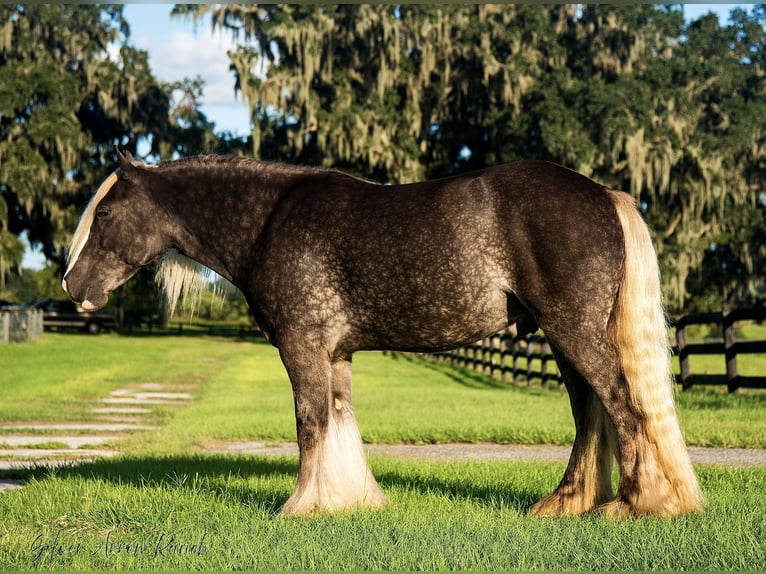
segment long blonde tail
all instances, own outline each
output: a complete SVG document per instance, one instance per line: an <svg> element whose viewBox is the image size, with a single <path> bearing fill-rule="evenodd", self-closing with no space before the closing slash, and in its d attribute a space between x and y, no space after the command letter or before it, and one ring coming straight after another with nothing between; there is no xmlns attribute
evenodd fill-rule
<svg viewBox="0 0 766 574"><path fill-rule="evenodd" d="M680 429L675 409L666 322L662 302L658 263L649 232L631 196L615 191L611 193L624 232L626 256L624 282L620 291L616 319L616 343L620 351L622 368L634 407L644 416L649 447L659 467L657 471L666 477L670 490L667 494L664 511L669 514L681 514L702 509L702 497Z"/></svg>

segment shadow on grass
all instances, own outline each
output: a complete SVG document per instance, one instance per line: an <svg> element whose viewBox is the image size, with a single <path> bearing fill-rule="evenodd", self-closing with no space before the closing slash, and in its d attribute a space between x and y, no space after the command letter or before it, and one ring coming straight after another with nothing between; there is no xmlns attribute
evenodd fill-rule
<svg viewBox="0 0 766 574"><path fill-rule="evenodd" d="M510 509L524 515L545 494L538 490L508 483L501 483L490 485L476 484L465 478L456 479L424 474L401 473L394 471L377 473L377 479L380 485L386 490L393 487L412 492L422 496L433 495L450 499L466 501L479 506L496 510Z"/></svg>
<svg viewBox="0 0 766 574"><path fill-rule="evenodd" d="M23 480L35 479L41 481L49 477L69 478L76 477L88 480L100 480L118 485L127 485L137 487L161 487L169 489L198 489L203 492L222 495L244 505L261 507L269 514L275 515L286 501L290 494L279 484L263 490L232 479L269 478L294 480L298 471L297 460L267 457L241 457L221 455L192 455L152 456L127 455L112 459L101 459L96 461L57 467L39 466L13 473Z"/></svg>
<svg viewBox="0 0 766 574"><path fill-rule="evenodd" d="M56 467L38 466L14 473L25 481L32 478L42 481L49 477L74 477L136 487L163 487L169 489L194 489L235 500L238 504L259 507L272 516L277 514L290 495L298 473L297 459L288 458L196 454L171 456L141 456L129 455L68 466ZM499 480L489 485L472 482L470 476L446 477L430 472L428 464L422 468L408 461L397 468L400 462L388 460L385 468L376 473L379 484L387 492L395 489L412 492L419 496L434 496L467 501L483 507L495 509L510 509L523 514L544 494L537 489ZM277 479L271 484L250 485L230 478L246 480L250 478Z"/></svg>

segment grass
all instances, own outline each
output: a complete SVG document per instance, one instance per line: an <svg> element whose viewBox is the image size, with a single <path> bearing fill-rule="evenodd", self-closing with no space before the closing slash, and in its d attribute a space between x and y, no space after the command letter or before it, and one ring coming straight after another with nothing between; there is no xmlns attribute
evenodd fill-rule
<svg viewBox="0 0 766 574"><path fill-rule="evenodd" d="M129 383L140 382L162 382L170 385L183 384L199 385L203 383L237 351L234 347L199 338L167 339L147 337L121 337L114 335L94 336L46 333L42 339L19 345L3 345L0 349L0 422L93 420L94 416L90 412L94 401Z"/></svg>
<svg viewBox="0 0 766 574"><path fill-rule="evenodd" d="M766 468L697 467L707 500L706 514L669 520L645 519L611 521L598 516L539 520L525 515L533 503L556 486L565 466L559 463L405 461L373 456L370 466L391 500L383 511L283 520L275 514L291 493L297 472L297 459L205 454L203 449L228 440L295 440L290 386L275 350L260 342L192 337L131 337L46 334L42 341L0 348L0 421L60 421L92 416L89 410L100 396L139 381L191 386L196 400L182 407L156 407L154 421L160 428L135 434L119 443L123 456L72 467L15 471L27 481L24 489L0 492L0 570L171 570L175 569L342 570L759 570L766 562ZM355 403L364 438L370 442L416 442L473 441L569 443L574 436L567 396L563 391L518 387L407 355L361 353L354 356ZM683 430L689 443L766 447L766 391L731 395L715 390L701 389L677 395Z"/></svg>
<svg viewBox="0 0 766 574"><path fill-rule="evenodd" d="M171 569L346 570L757 570L765 564L766 504L762 494L766 488L766 471L701 467L699 476L708 495L707 513L678 519L634 519L614 522L598 516L539 520L525 515L532 503L555 485L563 470L563 464L522 463L410 462L373 458L371 466L390 497L390 507L377 511L298 519L279 519L274 513L289 495L297 468L294 459L178 455L158 457L129 457L50 472L38 472L25 489L0 495L0 565L17 569L72 570L167 570Z"/></svg>
<svg viewBox="0 0 766 574"><path fill-rule="evenodd" d="M126 449L141 452L178 452L231 440L294 440L295 432L291 388L275 349L263 342L203 337L131 337L46 334L40 342L0 347L0 422L94 420L91 409L97 399L131 383L154 382L170 385L190 385L197 400L182 409L160 406L152 411L158 431L136 434L123 444ZM359 353L354 356L354 402L363 438L366 442L395 443L477 442L571 444L574 432L567 395L564 391L512 385L410 355L385 356L379 353ZM719 389L696 388L676 395L682 428L689 445L766 448L766 391L729 394Z"/></svg>

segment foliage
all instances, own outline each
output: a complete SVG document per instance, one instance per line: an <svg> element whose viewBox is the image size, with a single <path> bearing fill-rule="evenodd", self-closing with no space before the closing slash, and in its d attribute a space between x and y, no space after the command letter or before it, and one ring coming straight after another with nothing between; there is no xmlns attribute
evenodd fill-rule
<svg viewBox="0 0 766 574"><path fill-rule="evenodd" d="M58 270L55 266L49 265L39 270L26 269L16 274L10 274L4 289L0 289L0 298L15 304L21 304L29 302L36 298L62 298L61 280Z"/></svg>
<svg viewBox="0 0 766 574"><path fill-rule="evenodd" d="M230 55L235 85L249 103L253 120L253 136L244 140L218 133L198 108L203 87L199 78L166 84L153 76L146 53L132 47L121 6L32 5L0 6L0 286L21 261L23 232L57 266L82 204L114 165L113 147L116 143L134 152L139 141L147 142L155 159L215 151L240 154L250 145L256 157L338 167L383 182L400 182L440 176L523 158L549 159L569 166L636 196L655 234L669 310L675 313L761 303L766 292L766 194L762 189L766 163L766 131L758 118L766 116L765 32L766 8L735 9L724 26L711 14L685 24L680 5L422 5L416 4L284 5L176 5L174 14L211 15L212 25L234 31L241 43Z"/></svg>
<svg viewBox="0 0 766 574"><path fill-rule="evenodd" d="M400 182L443 175L522 158L548 159L567 165L637 197L656 235L669 308L675 312L749 304L764 296L766 259L764 169L766 162L766 130L757 119L766 116L764 61L766 9L734 10L727 26L711 14L685 25L680 5L368 5L224 5L177 5L174 14L212 15L212 26L226 28L241 36L241 46L230 54L238 88L249 103L254 122L253 151L260 158L337 166L380 181Z"/></svg>
<svg viewBox="0 0 766 574"><path fill-rule="evenodd" d="M112 150L116 144L135 153L139 140L148 140L152 154L167 157L216 147L213 125L199 111L198 102L203 88L199 79L170 84L158 81L150 71L147 54L128 44L129 30L120 6L35 4L0 6L0 204L0 287L9 269L18 268L24 248L17 237L25 231L32 246L40 246L47 259L58 266L82 207L117 161Z"/></svg>

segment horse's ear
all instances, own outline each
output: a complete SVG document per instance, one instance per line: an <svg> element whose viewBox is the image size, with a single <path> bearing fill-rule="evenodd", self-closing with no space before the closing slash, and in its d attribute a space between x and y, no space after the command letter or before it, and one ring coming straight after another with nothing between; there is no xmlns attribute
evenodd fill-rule
<svg viewBox="0 0 766 574"><path fill-rule="evenodd" d="M137 170L133 160L133 156L127 151L123 154L119 149L115 147L116 154L117 156L122 178L129 181L134 178Z"/></svg>

